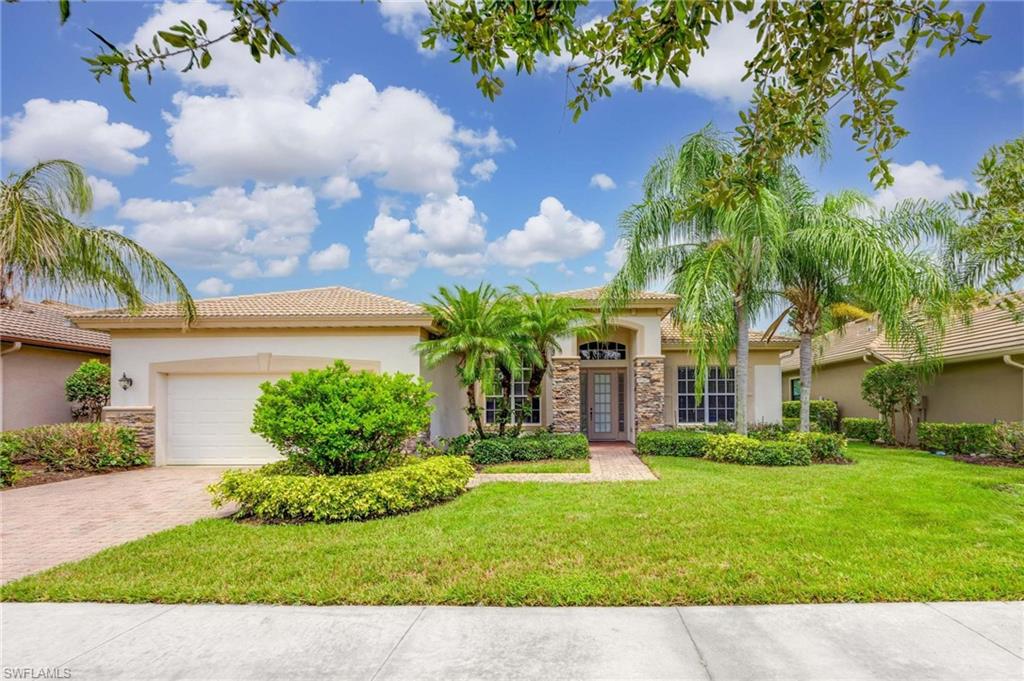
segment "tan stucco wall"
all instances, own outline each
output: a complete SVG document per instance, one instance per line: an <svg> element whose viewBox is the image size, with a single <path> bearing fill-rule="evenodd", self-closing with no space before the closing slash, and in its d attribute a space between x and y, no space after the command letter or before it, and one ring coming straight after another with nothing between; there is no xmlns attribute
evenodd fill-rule
<svg viewBox="0 0 1024 681"><path fill-rule="evenodd" d="M754 378L757 374L757 367L777 367L779 362L779 350L760 350L750 349L750 374L748 382L747 409L750 422L756 422L755 414L759 412L766 414L762 420L769 422L775 422L782 417L774 395L764 395L762 404L758 406L757 382ZM665 424L676 425L678 422L678 368L682 366L695 366L695 361L691 353L684 351L666 350L665 355ZM735 366L735 354L729 357L729 366Z"/></svg>
<svg viewBox="0 0 1024 681"><path fill-rule="evenodd" d="M934 380L923 387L925 420L936 422L990 422L995 419L1004 420L1024 420L1024 372L1008 365L1000 357L970 362L948 363ZM857 360L816 368L812 377L812 399L829 399L837 401L842 417L874 417L878 414L860 398L860 387L864 372L872 366L862 360ZM784 399L788 399L789 378L798 376L797 370L783 373L782 388Z"/></svg>
<svg viewBox="0 0 1024 681"><path fill-rule="evenodd" d="M2 406L0 410L0 430L13 430L38 425L71 421L71 405L65 400L64 389L65 380L85 361L95 358L107 363L108 357L100 355L24 345L19 350L0 356L0 389L2 393ZM1 345L4 351L12 346L6 342Z"/></svg>
<svg viewBox="0 0 1024 681"><path fill-rule="evenodd" d="M860 396L860 387L864 372L874 364L867 363L861 358L849 361L816 367L812 370L812 379L811 398L832 400L838 403L841 417L877 417L877 411L871 408ZM782 380L782 392L783 400L789 400L789 378L799 378L799 370L783 371Z"/></svg>

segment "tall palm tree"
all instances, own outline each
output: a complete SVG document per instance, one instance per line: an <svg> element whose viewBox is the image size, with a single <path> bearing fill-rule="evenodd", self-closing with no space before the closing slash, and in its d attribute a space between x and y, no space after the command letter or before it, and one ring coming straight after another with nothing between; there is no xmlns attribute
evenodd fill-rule
<svg viewBox="0 0 1024 681"><path fill-rule="evenodd" d="M481 283L475 290L456 285L453 290L443 286L424 307L432 316L439 331L436 337L418 343L416 349L431 368L448 359L455 358L456 371L467 397L467 413L474 423L480 438L485 436L483 421L476 396L476 390L479 383L492 377L496 365L514 366L515 349L510 341L512 317L508 313L506 297L489 284Z"/></svg>
<svg viewBox="0 0 1024 681"><path fill-rule="evenodd" d="M526 388L526 396L516 428L518 432L528 410L532 408L534 398L538 395L545 375L549 368L552 355L561 350L560 339L581 334L589 336L594 335L594 315L581 308L579 300L565 296L558 296L543 292L534 283L532 292L513 287L512 291L521 305L520 331L528 341L528 351L523 354L529 360L528 365L531 369Z"/></svg>
<svg viewBox="0 0 1024 681"><path fill-rule="evenodd" d="M814 338L826 327L834 327L853 318L876 316L882 324L888 341L924 358L929 353L927 328L941 322L942 304L949 299L951 289L941 282L948 281L939 265L912 248L911 241L918 241L930 229L928 220L912 219L908 211L869 218L871 201L859 192L846 191L830 195L820 202L795 172L785 173L777 189L786 213L787 230L778 261L779 295L788 303L780 316L770 325L765 337L770 337L786 318L800 337L799 351L801 396L800 430L809 431ZM927 321L906 312L928 299L932 311Z"/></svg>
<svg viewBox="0 0 1024 681"><path fill-rule="evenodd" d="M146 292L175 297L179 301L183 315L189 323L195 318L195 306L185 284L164 262L129 238L112 230L91 228L75 222L92 209L92 193L81 167L66 160L52 160L39 163L20 174L15 174L0 182L0 306L11 306L25 290L49 291L59 295L82 294L100 298L111 298L131 312L138 312L146 303Z"/></svg>
<svg viewBox="0 0 1024 681"><path fill-rule="evenodd" d="M671 148L658 158L644 179L644 200L625 211L618 221L627 250L624 264L606 288L602 298L602 314L607 317L628 304L630 293L667 279L667 290L681 296L672 316L692 342L697 374L696 388L698 400L702 399L703 385L711 359L725 366L730 354L735 348L736 428L741 434L747 431L746 397L748 385L749 345L749 320L768 302L785 228L780 201L768 188L761 188L755 195L743 194L734 206L714 207L703 200L707 187L736 151L725 136L709 127L687 138L678 150Z"/></svg>

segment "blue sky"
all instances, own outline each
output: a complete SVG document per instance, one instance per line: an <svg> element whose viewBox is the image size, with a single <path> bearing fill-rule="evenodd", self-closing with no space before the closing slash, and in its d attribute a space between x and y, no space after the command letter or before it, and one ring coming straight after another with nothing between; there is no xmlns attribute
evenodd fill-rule
<svg viewBox="0 0 1024 681"><path fill-rule="evenodd" d="M753 42L743 26L725 28L682 89L663 87L639 94L622 87L574 124L566 112L564 71L554 62L538 77L509 77L505 93L492 104L479 95L467 67L420 51L414 36L424 17L417 3L285 3L278 26L300 53L297 58L255 65L229 45L217 53L212 70L198 74L158 73L150 87L137 78L134 103L125 99L114 81L95 82L79 58L96 51L89 27L122 44L173 22L176 16L205 17L213 28L227 19L219 5L75 2L70 22L59 28L54 3L0 5L2 37L3 172L14 171L39 158L66 157L83 164L95 179L99 206L88 219L98 226L117 226L168 260L200 297L340 284L422 301L441 283L522 283L529 277L552 291L596 285L615 267L616 216L639 196L638 182L657 153L709 122L730 130L749 90L738 79ZM882 205L911 195L940 199L953 190L972 186L971 170L987 148L1024 131L1024 4L990 3L981 29L994 37L982 47L965 46L952 60L923 55L900 98L899 121L913 133L892 153L897 184L876 198ZM810 159L801 163L813 185L823 192L849 187L872 193L865 164L842 129L833 133L833 156L824 169Z"/></svg>

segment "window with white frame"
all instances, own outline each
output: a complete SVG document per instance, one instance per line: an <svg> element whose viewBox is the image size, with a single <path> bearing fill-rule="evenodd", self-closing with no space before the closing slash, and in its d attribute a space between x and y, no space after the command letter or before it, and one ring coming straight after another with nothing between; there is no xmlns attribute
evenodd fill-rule
<svg viewBox="0 0 1024 681"><path fill-rule="evenodd" d="M718 366L709 367L703 393L703 400L698 405L696 395L696 368L691 366L678 367L678 390L677 395L678 405L678 420L679 424L730 422L735 421L735 375L733 366L724 371Z"/></svg>
<svg viewBox="0 0 1024 681"><path fill-rule="evenodd" d="M518 423L524 405L528 399L527 390L532 370L524 369L519 377L513 381L512 391L513 403L513 411L510 418L511 423ZM489 392L485 397L485 423L496 423L498 411L501 400L500 392L496 383L487 387ZM541 420L540 409L540 394L533 397L528 414L522 422L525 425L539 425Z"/></svg>

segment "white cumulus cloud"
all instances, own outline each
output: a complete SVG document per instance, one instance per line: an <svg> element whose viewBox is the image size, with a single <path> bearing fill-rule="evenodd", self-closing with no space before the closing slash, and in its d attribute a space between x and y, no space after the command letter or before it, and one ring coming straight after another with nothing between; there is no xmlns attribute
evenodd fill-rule
<svg viewBox="0 0 1024 681"><path fill-rule="evenodd" d="M132 152L148 143L151 134L126 123L113 123L109 121L109 112L104 106L88 100L51 101L47 99L38 98L26 101L22 112L5 119L4 123L8 133L2 141L4 159L8 163L27 166L40 161L58 158L71 160L88 168L112 174L128 174L149 160Z"/></svg>
<svg viewBox="0 0 1024 681"><path fill-rule="evenodd" d="M609 191L615 189L617 186L614 180L608 175L604 173L598 173L593 175L590 179L589 185L604 191Z"/></svg>
<svg viewBox="0 0 1024 681"><path fill-rule="evenodd" d="M297 265L298 257L309 250L310 236L319 222L315 207L315 198L310 188L288 185L257 187L248 194L243 188L224 187L198 198L184 201L173 201L143 198L128 199L118 212L118 217L135 223L131 233L134 238L161 257L180 265L226 271L233 277L280 276Z"/></svg>
<svg viewBox="0 0 1024 681"><path fill-rule="evenodd" d="M230 294L234 290L234 285L217 277L211 277L202 280L196 286L197 291L207 296L222 296Z"/></svg>
<svg viewBox="0 0 1024 681"><path fill-rule="evenodd" d="M120 193L116 186L108 180L102 178L98 178L91 175L87 177L87 181L93 193L93 210L100 210L107 207L119 206L121 198Z"/></svg>
<svg viewBox="0 0 1024 681"><path fill-rule="evenodd" d="M404 36L413 40L419 45L422 41L420 32L428 25L430 16L426 4L421 0L384 0L378 3L378 8L383 19L385 29L391 33Z"/></svg>
<svg viewBox="0 0 1024 681"><path fill-rule="evenodd" d="M539 213L527 219L522 229L513 229L489 246L487 254L490 259L498 263L518 268L525 268L538 263L554 263L584 255L600 247L604 239L604 231L598 223L580 218L564 207L557 198L549 196L541 201Z"/></svg>
<svg viewBox="0 0 1024 681"><path fill-rule="evenodd" d="M348 201L361 197L361 192L357 183L342 175L338 175L330 178L325 182L321 188L320 195L333 200L332 206L336 207L341 205Z"/></svg>
<svg viewBox="0 0 1024 681"><path fill-rule="evenodd" d="M892 185L876 193L874 200L876 206L880 208L891 208L903 199L923 199L941 201L953 193L966 190L969 184L963 179L945 177L943 169L938 164L928 164L920 160L909 164L889 163L894 180Z"/></svg>
<svg viewBox="0 0 1024 681"><path fill-rule="evenodd" d="M497 170L498 166L493 158L487 158L474 164L470 169L470 173L479 181L484 182L489 181Z"/></svg>
<svg viewBox="0 0 1024 681"><path fill-rule="evenodd" d="M323 272L323 271L344 269L349 266L350 258L350 250L348 246L338 243L332 243L327 248L311 253L308 259L308 265L310 270L314 272Z"/></svg>

